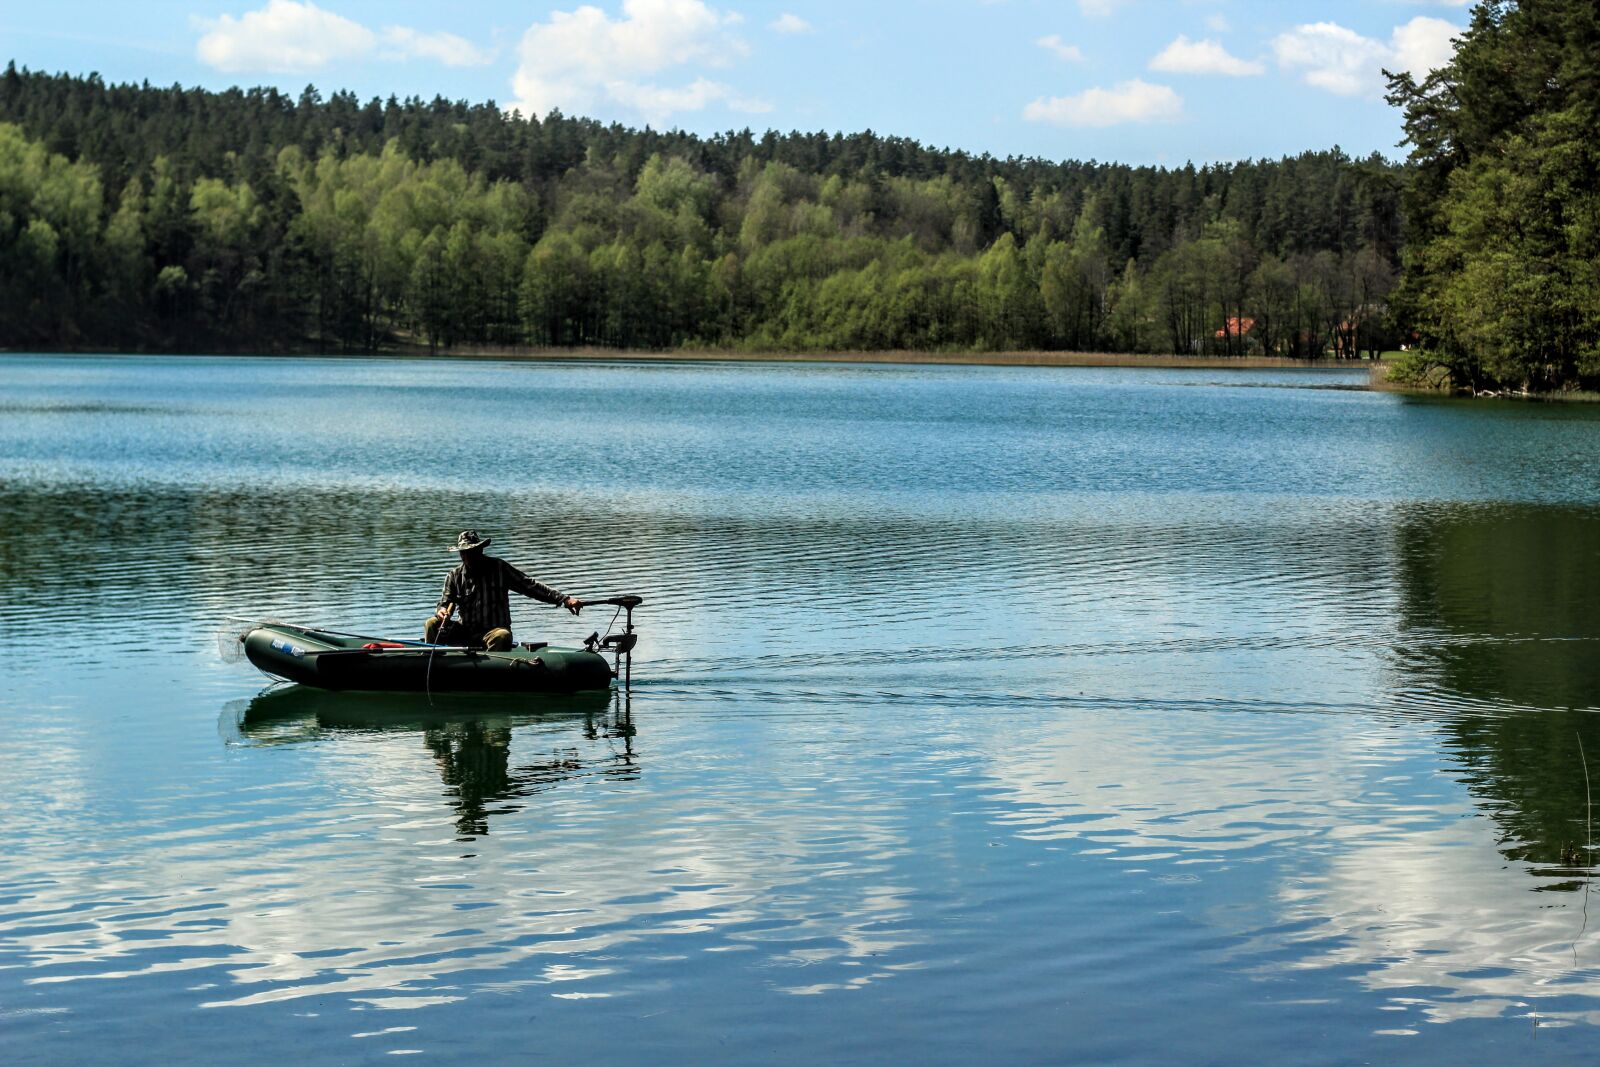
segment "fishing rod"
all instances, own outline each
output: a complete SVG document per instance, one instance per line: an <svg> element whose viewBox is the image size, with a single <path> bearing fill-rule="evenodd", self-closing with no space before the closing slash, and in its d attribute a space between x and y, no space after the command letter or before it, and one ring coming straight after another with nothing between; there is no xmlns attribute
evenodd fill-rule
<svg viewBox="0 0 1600 1067"><path fill-rule="evenodd" d="M425 673L425 689L430 706L432 706L431 689L431 669L435 652L440 643L436 640L429 643L428 661ZM452 602L445 606L445 613L434 633L436 639L444 637L444 630L449 624L456 608L456 604Z"/></svg>

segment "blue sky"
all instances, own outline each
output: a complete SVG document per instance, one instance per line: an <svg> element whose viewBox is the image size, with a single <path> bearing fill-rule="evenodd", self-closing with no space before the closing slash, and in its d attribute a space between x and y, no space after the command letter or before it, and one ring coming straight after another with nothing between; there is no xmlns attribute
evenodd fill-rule
<svg viewBox="0 0 1600 1067"><path fill-rule="evenodd" d="M1354 154L1402 155L1398 115L1382 101L1382 67L1424 71L1448 57L1449 37L1467 21L1466 0L834 0L613 0L447 4L388 0L261 0L124 3L10 4L0 15L0 52L28 68L218 88L270 84L297 93L308 84L372 95L444 96L642 124L710 132L732 128L875 131L973 151L1162 164L1276 156L1338 144Z"/></svg>

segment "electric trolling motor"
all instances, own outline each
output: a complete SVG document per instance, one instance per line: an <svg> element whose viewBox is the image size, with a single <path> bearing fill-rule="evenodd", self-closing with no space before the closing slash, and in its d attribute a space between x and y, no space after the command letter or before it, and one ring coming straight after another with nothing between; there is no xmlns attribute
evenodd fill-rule
<svg viewBox="0 0 1600 1067"><path fill-rule="evenodd" d="M612 672L614 677L623 681L625 687L631 685L631 654L639 639L632 621L632 612L644 599L634 594L606 599L586 602L586 604L614 606L626 613L624 630L619 633L608 633L603 639L597 630L584 640L585 647L591 652L610 653L614 658Z"/></svg>

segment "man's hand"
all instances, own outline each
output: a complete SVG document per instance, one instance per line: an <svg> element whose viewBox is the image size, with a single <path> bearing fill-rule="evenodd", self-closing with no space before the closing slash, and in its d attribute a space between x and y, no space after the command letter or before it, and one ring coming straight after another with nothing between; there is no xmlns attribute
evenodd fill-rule
<svg viewBox="0 0 1600 1067"><path fill-rule="evenodd" d="M565 599L562 606L575 616L579 615L584 604L579 598L570 596Z"/></svg>
<svg viewBox="0 0 1600 1067"><path fill-rule="evenodd" d="M436 611L436 616L442 620L447 620L453 613L454 605L445 605L440 607Z"/></svg>

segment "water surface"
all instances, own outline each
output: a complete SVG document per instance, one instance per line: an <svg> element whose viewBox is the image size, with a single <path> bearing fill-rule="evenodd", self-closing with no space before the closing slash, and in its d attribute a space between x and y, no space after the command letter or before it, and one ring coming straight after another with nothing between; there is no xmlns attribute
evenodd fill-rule
<svg viewBox="0 0 1600 1067"><path fill-rule="evenodd" d="M1422 400L1362 391L1358 372L491 363L0 356L0 624L7 648L0 687L0 1059L9 1064L272 1060L347 1063L412 1052L443 1062L971 1062L1570 1062L1592 1047L1600 1014L1600 965L1590 924L1584 753L1599 754L1600 412L1578 407ZM497 551L564 591L647 596L632 693L543 699L344 697L280 688L216 655L229 615L409 636L429 611L459 528L492 533ZM610 619L516 603L519 637L574 641Z"/></svg>

